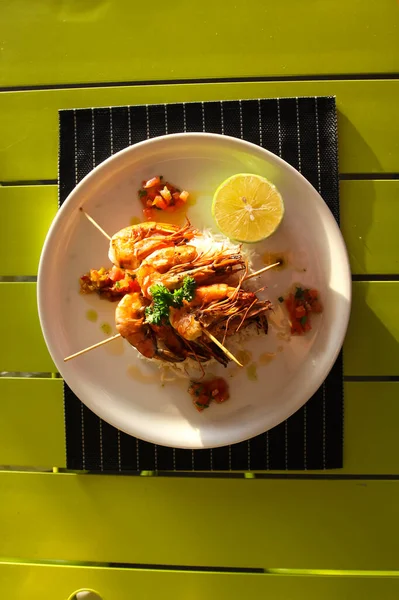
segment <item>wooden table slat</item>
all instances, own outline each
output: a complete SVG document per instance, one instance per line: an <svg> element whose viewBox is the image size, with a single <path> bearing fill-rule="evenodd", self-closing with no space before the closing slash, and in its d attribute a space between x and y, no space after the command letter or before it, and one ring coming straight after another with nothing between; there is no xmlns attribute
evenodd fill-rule
<svg viewBox="0 0 399 600"><path fill-rule="evenodd" d="M0 148L0 181L12 181L54 179L57 175L58 127L58 109L133 104L248 98L321 95L337 95L339 143L339 163L341 173L392 173L398 170L397 157L399 149L399 123L397 117L397 107L399 103L399 81L379 80L375 81L317 81L183 85L135 86L86 89L82 88L44 91L12 92L0 94L0 129L2 133Z"/></svg>
<svg viewBox="0 0 399 600"><path fill-rule="evenodd" d="M13 186L9 187L0 187L0 205L1 209L0 232L0 276L27 276L36 275L41 252L45 237L58 208L57 196L58 192L57 186Z"/></svg>
<svg viewBox="0 0 399 600"><path fill-rule="evenodd" d="M354 282L353 287L353 307L348 332L344 346L344 374L350 376L390 376L399 374L399 335L397 313L397 308L399 301L399 281L390 282ZM41 330L37 312L35 283L4 283L0 284L0 304L7 318L2 321L2 330L3 338L9 341L0 347L0 363L3 371L14 372L55 372L56 368L48 352ZM104 336L99 329L99 340ZM85 346L83 337L81 347ZM105 351L100 348L96 352Z"/></svg>
<svg viewBox="0 0 399 600"><path fill-rule="evenodd" d="M25 282L21 283L0 282L0 304L2 311L2 339L8 341L0 345L0 363L2 371L8 372L55 373L56 368L51 358L44 340L39 321L36 296L36 283Z"/></svg>
<svg viewBox="0 0 399 600"><path fill-rule="evenodd" d="M0 428L0 464L19 468L29 466L46 468L65 467L65 448L62 379L53 379L0 378L1 411ZM328 470L329 474L344 475L399 475L399 446L396 441L397 424L399 420L399 382L347 382L345 386L345 425L344 464L342 469ZM320 471L297 471L293 474L306 474L325 475Z"/></svg>
<svg viewBox="0 0 399 600"><path fill-rule="evenodd" d="M340 186L341 220L343 233L348 249L353 274L399 274L399 237L396 233L399 229L399 180L366 180L364 181L341 181ZM29 186L20 186L0 187L0 204L5 218L0 221L0 276L29 276L36 275L42 246L49 226L57 211L57 186Z"/></svg>
<svg viewBox="0 0 399 600"><path fill-rule="evenodd" d="M275 600L286 600L290 598L312 600L334 600L341 598L376 600L396 600L399 594L399 577L394 576L362 573L355 575L314 575L232 573L165 571L155 570L108 568L56 565L21 564L8 562L0 564L0 578L2 582L2 591L7 600L19 600L24 597L33 600L67 600L74 591L86 588L97 591L104 600L130 600L137 597L146 600L158 598L165 600L187 600L187 598L206 598L210 600L231 600L231 598L252 598L271 597Z"/></svg>
<svg viewBox="0 0 399 600"><path fill-rule="evenodd" d="M399 180L387 180L373 181L367 180L365 181L341 181L340 186L341 226L351 262L352 274L399 274Z"/></svg>
<svg viewBox="0 0 399 600"><path fill-rule="evenodd" d="M317 75L397 72L399 60L397 40L397 6L393 0L381 0L377 3L360 1L331 0L298 4L297 0L281 2L262 2L251 0L230 7L224 3L207 0L172 8L159 0L148 3L133 3L129 0L120 0L116 3L80 2L55 3L51 0L41 0L40 4L2 0L2 67L0 81L1 86L92 82L104 81L163 80L194 78ZM169 39L180 43L169 43L164 48L153 41L153 26L159 23Z"/></svg>
<svg viewBox="0 0 399 600"><path fill-rule="evenodd" d="M2 519L0 542L0 556L38 560L62 560L218 567L224 566L244 568L397 570L399 527L397 512L399 498L399 481L341 480L318 480L314 481L243 479L194 479L155 477L124 477L99 475L53 474L0 472L0 512Z"/></svg>
<svg viewBox="0 0 399 600"><path fill-rule="evenodd" d="M348 331L344 345L344 374L351 376L399 376L399 322L398 317L399 295L399 281L392 282L354 282L353 287L353 300Z"/></svg>
<svg viewBox="0 0 399 600"><path fill-rule="evenodd" d="M31 466L44 468L65 467L65 447L64 424L63 391L63 383L61 379L54 379L24 378L0 378L0 464L15 467L24 467Z"/></svg>

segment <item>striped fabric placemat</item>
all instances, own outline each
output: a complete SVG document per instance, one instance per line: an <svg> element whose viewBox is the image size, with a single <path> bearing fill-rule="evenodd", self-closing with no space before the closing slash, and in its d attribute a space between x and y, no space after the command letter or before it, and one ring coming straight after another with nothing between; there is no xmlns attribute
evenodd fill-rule
<svg viewBox="0 0 399 600"><path fill-rule="evenodd" d="M335 217L339 221L337 141L337 125L335 99L331 97L286 98L130 106L60 111L59 200L61 205L78 182L103 160L127 146L156 136L189 131L204 131L234 136L259 145L282 157L304 175L320 193ZM183 450L157 446L124 434L103 421L82 404L64 382L67 467L73 470L88 470L96 472L187 471L221 471L323 469L340 468L343 463L343 374L342 351L325 382L305 406L283 423L268 432L236 445L210 450Z"/></svg>

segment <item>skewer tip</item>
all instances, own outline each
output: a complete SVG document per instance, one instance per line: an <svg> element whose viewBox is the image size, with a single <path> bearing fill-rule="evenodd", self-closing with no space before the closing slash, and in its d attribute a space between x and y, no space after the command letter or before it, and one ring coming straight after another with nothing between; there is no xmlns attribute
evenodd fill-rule
<svg viewBox="0 0 399 600"><path fill-rule="evenodd" d="M279 260L272 264L271 264L245 276L242 281L245 281L254 277L256 277L266 272L271 269L279 266L283 264L283 260Z"/></svg>
<svg viewBox="0 0 399 600"><path fill-rule="evenodd" d="M205 328L202 328L203 333L212 341L225 353L227 357L238 365L238 366L243 367L243 363L242 365L238 360L221 342L212 334Z"/></svg>

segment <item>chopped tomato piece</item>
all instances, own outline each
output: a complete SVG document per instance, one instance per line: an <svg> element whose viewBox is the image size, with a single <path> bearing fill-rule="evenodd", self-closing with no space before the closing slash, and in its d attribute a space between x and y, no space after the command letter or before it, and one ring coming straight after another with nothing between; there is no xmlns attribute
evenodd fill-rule
<svg viewBox="0 0 399 600"><path fill-rule="evenodd" d="M146 210L153 207L159 210L164 210L168 212L173 212L185 205L189 196L188 192L184 190L182 191L170 183L164 181L162 176L157 176L142 182L142 188L138 191L138 195L144 207L143 211L146 218L150 219L151 217Z"/></svg>
<svg viewBox="0 0 399 600"><path fill-rule="evenodd" d="M321 313L323 309L321 303L317 300L313 302L311 306L312 308L312 312L319 313Z"/></svg>
<svg viewBox="0 0 399 600"><path fill-rule="evenodd" d="M302 317L306 316L307 312L305 306L299 306L295 308L295 315L297 319L300 319Z"/></svg>
<svg viewBox="0 0 399 600"><path fill-rule="evenodd" d="M219 403L221 403L229 399L229 395L228 386L227 382L222 378L216 378L207 384L207 387L213 400Z"/></svg>
<svg viewBox="0 0 399 600"><path fill-rule="evenodd" d="M188 390L193 399L193 403L196 409L201 412L203 410L208 407L213 400L219 403L221 403L229 399L229 391L227 382L222 378L215 378L211 380L200 382L192 382Z"/></svg>
<svg viewBox="0 0 399 600"><path fill-rule="evenodd" d="M114 266L113 266L109 274L109 278L114 282L118 281L124 278L125 277L125 273L124 272L121 268Z"/></svg>
<svg viewBox="0 0 399 600"><path fill-rule="evenodd" d="M189 193L187 191L183 190L180 194L178 198L184 202L186 202L189 196Z"/></svg>
<svg viewBox="0 0 399 600"><path fill-rule="evenodd" d="M172 200L172 195L170 191L167 187L166 184L163 189L160 190L160 194L167 204Z"/></svg>
<svg viewBox="0 0 399 600"><path fill-rule="evenodd" d="M318 297L318 291L314 289L304 289L301 287L296 287L295 293L290 293L287 297L284 302L289 315L291 327L291 333L294 334L300 335L312 329L311 325L310 316L311 313L320 313L323 309Z"/></svg>
<svg viewBox="0 0 399 600"><path fill-rule="evenodd" d="M136 279L134 279L130 278L128 283L129 291L130 292L140 292L141 290L140 286Z"/></svg>
<svg viewBox="0 0 399 600"><path fill-rule="evenodd" d="M160 177L158 176L156 177L154 177L146 181L143 186L144 189L147 189L160 185L161 181Z"/></svg>
<svg viewBox="0 0 399 600"><path fill-rule="evenodd" d="M153 202L152 201L152 205L161 210L164 210L168 206L166 202L162 197L163 196L156 196Z"/></svg>

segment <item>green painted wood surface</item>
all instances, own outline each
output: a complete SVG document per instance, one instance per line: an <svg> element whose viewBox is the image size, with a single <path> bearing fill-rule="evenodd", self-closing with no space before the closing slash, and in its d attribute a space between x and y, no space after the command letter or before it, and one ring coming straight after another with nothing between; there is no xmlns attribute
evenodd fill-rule
<svg viewBox="0 0 399 600"><path fill-rule="evenodd" d="M397 441L397 424L399 420L399 383L389 382L349 382L345 384L344 425L344 468L340 473L381 474L399 474L399 445Z"/></svg>
<svg viewBox="0 0 399 600"><path fill-rule="evenodd" d="M386 180L384 181L342 181L340 185L341 227L346 242L351 263L351 269L353 274L399 274L399 180Z"/></svg>
<svg viewBox="0 0 399 600"><path fill-rule="evenodd" d="M63 406L63 384L61 379L0 378L0 464L12 466L30 466L50 468L56 466L65 467L64 413Z"/></svg>
<svg viewBox="0 0 399 600"><path fill-rule="evenodd" d="M64 422L62 381L58 379L46 379L0 378L0 464L18 467L30 466L39 467L66 467L65 456ZM352 475L357 474L399 474L399 446L397 442L397 424L399 420L399 383L389 382L347 382L345 386L345 425L344 462L343 469L331 470L331 473ZM321 475L320 471L303 471L302 473Z"/></svg>
<svg viewBox="0 0 399 600"><path fill-rule="evenodd" d="M103 475L91 475L1 472L0 477L0 512L1 518L0 557L55 560L140 563L145 564L247 567L252 568L397 570L399 526L397 515L399 496L399 481L329 480L303 481L294 480L228 479L207 479L147 477L123 477ZM201 517L195 510L201 505Z"/></svg>
<svg viewBox="0 0 399 600"><path fill-rule="evenodd" d="M197 600L206 598L208 600L234 600L240 598L273 598L273 600L335 600L340 599L363 600L396 600L399 594L399 578L394 575L362 574L345 576L345 573L334 575L310 575L272 574L212 573L88 567L53 565L19 564L11 563L0 563L0 576L3 594L9 600L67 600L72 593L80 589L87 588L97 591L104 600L131 600L135 598L142 600Z"/></svg>
<svg viewBox="0 0 399 600"><path fill-rule="evenodd" d="M3 66L0 85L42 84L74 82L140 80L168 80L181 78L275 76L346 73L398 72L399 56L397 41L398 23L397 4L392 0L380 0L376 3L353 0L349 3L342 0L311 1L299 4L296 0L281 2L260 2L253 0L231 7L223 2L208 0L172 7L159 0L146 4L121 0L117 2L67 0L61 3L43 0L32 3L2 0L2 52ZM154 36L154 27L161 31L158 45Z"/></svg>
<svg viewBox="0 0 399 600"><path fill-rule="evenodd" d="M341 216L342 229L351 261L352 272L356 274L395 274L399 272L399 238L397 234L399 227L399 181L389 181L367 180L365 181L341 181L340 186ZM4 217L0 223L0 276L36 275L40 254L47 230L57 211L57 186L13 186L0 188L0 206Z"/></svg>
<svg viewBox="0 0 399 600"><path fill-rule="evenodd" d="M344 347L344 357L345 375L399 375L399 335L397 313L399 297L399 282L354 282L353 287L353 306L350 324ZM0 283L0 305L4 314L17 317L2 320L0 330L3 338L8 342L0 347L0 363L2 371L55 372L55 367L49 355L43 338L37 313L35 283Z"/></svg>
<svg viewBox="0 0 399 600"><path fill-rule="evenodd" d="M346 375L367 375L372 376L399 375L399 321L398 317L399 295L399 282L356 282L353 286L353 299L350 323L344 347L344 370Z"/></svg>
<svg viewBox="0 0 399 600"><path fill-rule="evenodd" d="M368 81L285 82L147 86L19 92L0 93L0 129L2 133L0 147L0 181L14 181L57 178L58 128L58 109L100 106L112 106L126 104L225 99L320 95L336 95L338 111L340 172L345 173L390 173L398 170L397 157L399 150L399 123L396 117L399 100L399 81Z"/></svg>
<svg viewBox="0 0 399 600"><path fill-rule="evenodd" d="M399 483L395 481L336 481L200 480L88 476L0 472L0 556L62 560L122 561L175 564L300 569L397 569ZM206 1L174 10L158 1L144 8L123 0L117 3L40 0L36 3L6 0L2 4L0 86L98 81L171 79L192 77L273 76L398 72L398 4L392 0L339 2L254 2L227 12L225 4ZM151 86L0 94L0 181L55 179L58 141L57 112L59 108L245 97L336 94L339 113L340 170L344 173L397 173L399 82L383 80ZM0 564L0 589L7 598L66 598L74 589L86 586L98 588L105 598L201 598L262 597L306 599L363 598L390 600L399 596L398 578L357 575L250 575L143 571L96 568ZM30 457L46 466L63 456L61 381L57 380L5 380L0 380L0 462L26 461ZM346 383L344 473L397 473L398 449L395 442L398 405L397 383ZM397 273L397 182L345 182L341 188L346 205L341 214L354 273ZM397 313L399 282L355 284L353 313L345 349L346 375L397 375L399 362ZM0 275L35 274L42 238L55 208L55 190L47 187L45 199L38 187L33 196L25 190L0 191L0 207L8 214L0 226ZM37 319L34 284L0 284L1 328L0 370L52 371L54 367L43 342ZM153 15L171 35L189 34L189 43L160 47L147 43ZM14 216L13 198L21 209L17 228L5 231L9 216ZM202 515L193 514L200 498ZM36 441L31 431L30 422L35 422ZM28 202L35 197L37 213Z"/></svg>
<svg viewBox="0 0 399 600"><path fill-rule="evenodd" d="M1 323L0 327L1 337L3 341L0 347L0 370L10 372L55 372L56 368L49 354L42 334L37 310L36 293L36 283L7 283L1 282L0 290Z"/></svg>
<svg viewBox="0 0 399 600"><path fill-rule="evenodd" d="M0 228L0 276L15 276L36 275L42 246L48 229L56 213L58 204L57 199L57 186L14 186L0 188L0 209L1 213Z"/></svg>

